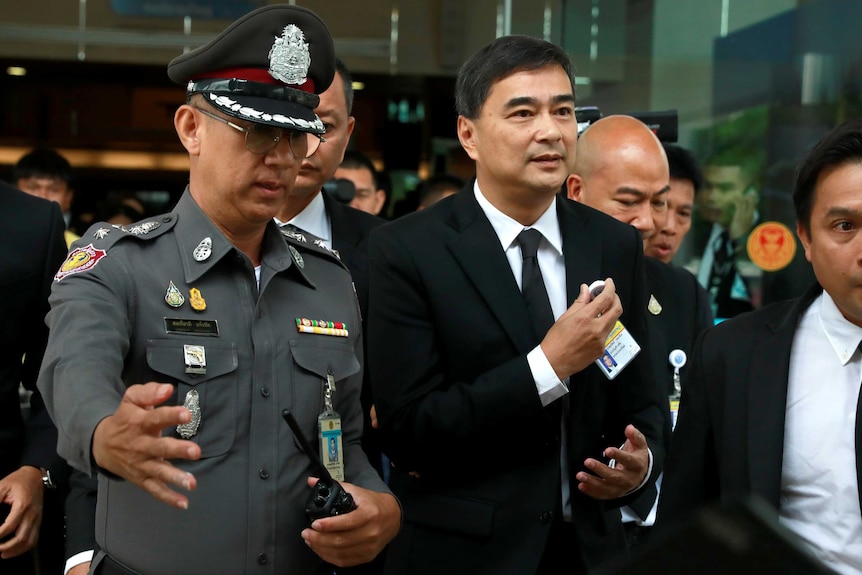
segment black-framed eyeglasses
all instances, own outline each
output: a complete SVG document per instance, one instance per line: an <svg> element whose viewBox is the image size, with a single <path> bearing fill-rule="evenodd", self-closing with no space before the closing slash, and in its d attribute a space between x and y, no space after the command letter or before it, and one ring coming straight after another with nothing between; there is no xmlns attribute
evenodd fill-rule
<svg viewBox="0 0 862 575"><path fill-rule="evenodd" d="M241 126L213 113L196 106L191 106L208 117L217 120L244 134L246 149L255 154L265 154L271 150L286 136L291 150L296 158L306 158L312 156L318 149L324 138L315 134L287 129L263 124L253 123L247 127Z"/></svg>

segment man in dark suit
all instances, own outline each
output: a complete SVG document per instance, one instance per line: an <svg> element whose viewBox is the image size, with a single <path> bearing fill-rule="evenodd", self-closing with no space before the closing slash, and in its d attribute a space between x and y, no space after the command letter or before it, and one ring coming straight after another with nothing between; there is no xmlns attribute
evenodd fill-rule
<svg viewBox="0 0 862 575"><path fill-rule="evenodd" d="M775 304L731 319L704 332L695 345L690 376L683 389L680 415L669 457L657 525L662 527L688 517L704 505L747 495L756 495L776 509L780 522L800 536L820 559L838 573L862 573L862 403L859 398L862 330L862 235L859 231L862 226L862 119L841 124L812 149L798 171L793 194L798 234L819 283L801 298Z"/></svg>
<svg viewBox="0 0 862 575"><path fill-rule="evenodd" d="M35 574L35 557L31 551L39 541L39 560L43 573L60 571L62 564L62 489L48 491L51 487L65 482L66 464L56 453L57 432L46 411L40 394L36 389L36 379L46 344L47 330L44 319L48 309L48 297L53 277L66 255L65 226L59 204L29 195L4 183L0 183L0 212L3 216L0 234L4 248L0 257L0 292L5 303L0 321L0 349L2 353L0 364L0 573L6 575ZM22 416L19 394L20 383L32 393L28 417Z"/></svg>
<svg viewBox="0 0 862 575"><path fill-rule="evenodd" d="M404 528L387 550L386 573L515 574L560 572L582 573L626 549L618 509L650 484L662 465L662 416L646 350L638 354L610 381L598 361L619 318L640 346L648 346L642 243L636 231L597 211L556 196L571 169L577 135L572 65L565 52L553 44L525 36L506 36L481 49L461 68L456 85L459 139L476 165L477 179L455 195L376 229L372 234L370 264L369 368L385 448L394 463L390 483L404 507ZM591 301L587 283L606 278L605 289Z"/></svg>
<svg viewBox="0 0 862 575"><path fill-rule="evenodd" d="M669 169L664 147L652 131L641 121L629 116L616 115L605 117L590 125L579 137L574 172L567 180L568 198L584 203L636 228L647 245L675 214L669 213L666 199L671 191ZM665 409L667 446L680 387L685 374L685 364L697 335L712 324L712 315L707 292L698 284L694 275L682 268L648 257L646 261L646 281L651 295L647 305L652 361L660 398L672 398L671 409ZM658 489L645 492L623 510L623 520L629 546L639 544L647 537L654 522Z"/></svg>

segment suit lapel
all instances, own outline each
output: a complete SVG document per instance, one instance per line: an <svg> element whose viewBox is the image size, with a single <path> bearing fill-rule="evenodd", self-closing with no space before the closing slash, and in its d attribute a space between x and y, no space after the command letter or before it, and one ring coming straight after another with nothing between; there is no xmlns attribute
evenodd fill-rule
<svg viewBox="0 0 862 575"><path fill-rule="evenodd" d="M588 229L588 221L589 215L577 202L558 196L556 200L558 218L562 237L566 274L567 305L570 306L577 297L582 283L589 284L598 279L606 279L599 276L601 271L601 259L595 255L602 253L602 238L596 234L590 236Z"/></svg>
<svg viewBox="0 0 862 575"><path fill-rule="evenodd" d="M447 242L447 246L467 277L474 285L505 332L521 353L527 353L537 344L532 333L530 316L496 233L474 197L472 183L455 195L450 224L458 233Z"/></svg>
<svg viewBox="0 0 862 575"><path fill-rule="evenodd" d="M816 290L810 291L784 315L775 318L767 326L771 333L761 343L748 352L755 360L751 361L747 401L749 470L751 487L753 492L762 494L775 508L779 507L787 394L791 348L799 317L821 291L818 285Z"/></svg>

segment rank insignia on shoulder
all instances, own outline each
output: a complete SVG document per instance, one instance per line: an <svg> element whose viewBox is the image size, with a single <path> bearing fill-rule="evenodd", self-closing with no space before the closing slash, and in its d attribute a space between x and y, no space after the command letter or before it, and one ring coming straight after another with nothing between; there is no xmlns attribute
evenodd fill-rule
<svg viewBox="0 0 862 575"><path fill-rule="evenodd" d="M160 223L156 221L148 221L128 227L126 231L134 235L145 235L156 229L160 227Z"/></svg>
<svg viewBox="0 0 862 575"><path fill-rule="evenodd" d="M97 239L103 239L110 233L110 229L106 228L100 228L92 235Z"/></svg>
<svg viewBox="0 0 862 575"><path fill-rule="evenodd" d="M348 337L349 333L347 325L342 322L332 322L324 320L314 320L306 318L296 318L296 324L299 332L342 337Z"/></svg>
<svg viewBox="0 0 862 575"><path fill-rule="evenodd" d="M182 306L186 299L171 280L169 284L164 298L166 303L170 306L176 308Z"/></svg>
<svg viewBox="0 0 862 575"><path fill-rule="evenodd" d="M68 254L67 258L54 277L54 280L58 282L70 275L87 271L93 268L105 256L107 251L95 248L91 243L89 245L75 249Z"/></svg>

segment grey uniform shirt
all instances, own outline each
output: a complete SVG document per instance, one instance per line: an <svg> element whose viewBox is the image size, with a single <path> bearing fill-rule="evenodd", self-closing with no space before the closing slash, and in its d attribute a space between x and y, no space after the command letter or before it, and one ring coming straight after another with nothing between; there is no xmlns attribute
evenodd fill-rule
<svg viewBox="0 0 862 575"><path fill-rule="evenodd" d="M318 416L324 408L324 380L330 372L337 382L333 405L342 417L346 481L379 491L388 491L360 448L362 417L360 402L362 344L359 313L349 273L332 254L310 244L284 237L273 222L268 224L263 243L259 289L250 260L227 241L186 191L173 212L123 229L97 223L76 243L53 284L49 317L50 337L38 384L59 430L58 451L74 466L88 473L96 473L89 449L96 424L115 411L127 386L155 381L175 384L176 393L166 404L182 404L188 392L197 391L202 421L191 440L201 445L200 461L177 460L173 464L196 475L198 488L189 493L189 509L184 511L167 506L132 484L100 472L96 528L97 543L114 559L144 574L310 574L321 563L299 536L307 523L304 511L310 492L305 479L314 472L280 413L290 408L311 441L316 444ZM348 337L299 332L296 318L346 323ZM203 349L206 373L190 373L186 351ZM176 308L165 302L171 281L186 301ZM206 307L198 312L191 307L191 288L198 289ZM207 240L211 245L208 257L201 258ZM179 437L172 427L164 432Z"/></svg>

